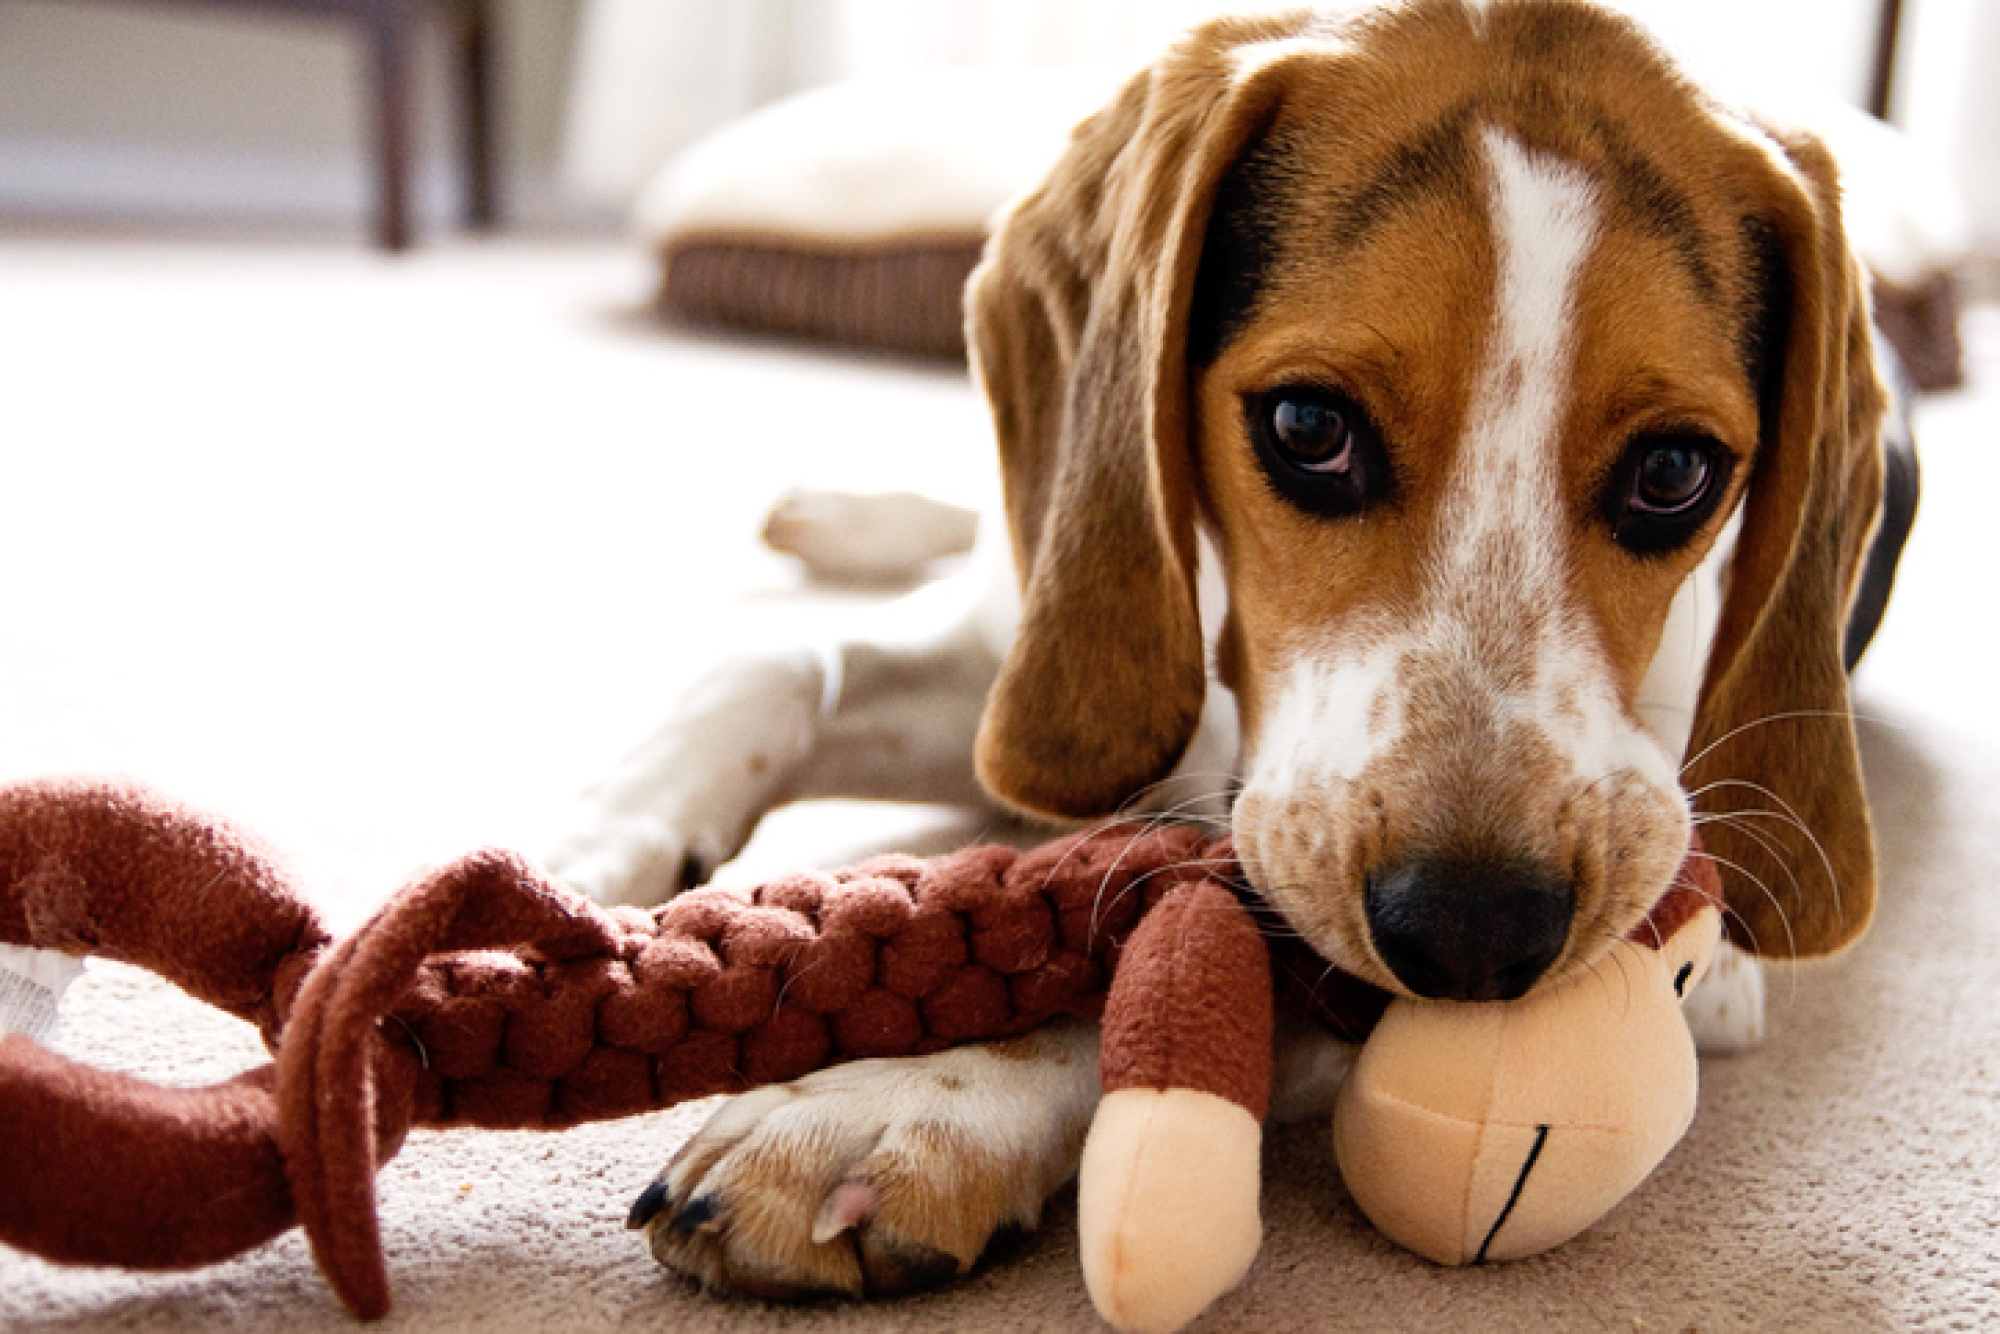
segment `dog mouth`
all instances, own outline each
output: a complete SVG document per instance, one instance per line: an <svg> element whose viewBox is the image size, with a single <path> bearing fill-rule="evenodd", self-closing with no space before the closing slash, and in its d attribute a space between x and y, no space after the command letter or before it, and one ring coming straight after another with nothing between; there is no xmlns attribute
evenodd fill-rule
<svg viewBox="0 0 2000 1334"><path fill-rule="evenodd" d="M1273 935L1288 936L1336 972L1392 994L1430 1000L1470 1002L1511 1001L1587 972L1620 940L1640 929L1651 911L1671 892L1687 847L1677 856L1647 855L1610 883L1578 879L1545 861L1522 855L1413 855L1379 862L1371 869L1324 874L1258 853L1257 840L1238 838L1239 854L1247 878L1269 910Z"/></svg>

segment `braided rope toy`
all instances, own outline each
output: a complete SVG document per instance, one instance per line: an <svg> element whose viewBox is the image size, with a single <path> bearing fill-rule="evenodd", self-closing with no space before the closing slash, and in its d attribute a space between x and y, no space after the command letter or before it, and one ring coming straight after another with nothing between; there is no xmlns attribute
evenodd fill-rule
<svg viewBox="0 0 2000 1334"><path fill-rule="evenodd" d="M844 872L787 875L750 890L696 889L653 911L594 906L507 852L480 851L414 881L354 935L335 941L270 856L229 826L130 784L51 781L0 789L0 942L135 963L259 1028L276 1061L209 1089L170 1089L70 1062L21 1035L0 1036L0 1242L58 1261L154 1269L213 1264L301 1224L326 1280L357 1317L379 1318L391 1305L373 1178L415 1125L556 1129L787 1079L848 1058L919 1053L1023 1032L1059 1016L1105 1013L1104 1101L1085 1151L1079 1204L1086 1280L1101 1312L1121 1329L1175 1329L1242 1278L1258 1245L1256 1140L1269 1092L1272 995L1270 954L1236 893L1231 849L1188 828L1117 826L1023 851L981 846L940 858L881 857ZM1720 895L1693 857L1632 950L1640 986L1617 1007L1570 987L1495 1006L1395 1002L1349 979L1328 1019L1359 1035L1389 1006L1345 1090L1335 1140L1350 1188L1379 1227L1446 1263L1526 1253L1574 1235L1637 1185L1684 1131L1693 1109L1693 1049L1673 998L1714 947ZM1547 1062L1552 1009L1582 1002L1587 1051L1554 1086L1582 1118L1550 1115L1519 1061ZM1559 1168L1550 1126L1574 1121L1591 1161ZM1634 1032L1661 1055L1635 1080L1626 1061L1607 1076L1603 1056L1631 1049ZM1443 1127L1465 1161L1464 1182L1446 1181L1431 1147ZM1425 1046L1447 1051L1459 1074L1440 1083ZM1520 1175L1496 1213L1490 1181ZM1523 1194L1531 1168L1561 1189ZM1664 1009L1645 981L1665 970ZM1521 1127L1535 1139L1522 1169Z"/></svg>

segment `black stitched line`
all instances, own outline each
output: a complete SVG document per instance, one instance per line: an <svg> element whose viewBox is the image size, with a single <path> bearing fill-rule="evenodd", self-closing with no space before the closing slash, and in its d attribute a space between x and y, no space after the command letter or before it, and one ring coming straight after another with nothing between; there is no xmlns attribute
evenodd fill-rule
<svg viewBox="0 0 2000 1334"><path fill-rule="evenodd" d="M1484 1263L1491 1243L1516 1206L1529 1176L1537 1161L1550 1132L1551 1126L1545 1124L1537 1126L1536 1138L1518 1176L1508 1200L1484 1239L1472 1262L1475 1266Z"/></svg>

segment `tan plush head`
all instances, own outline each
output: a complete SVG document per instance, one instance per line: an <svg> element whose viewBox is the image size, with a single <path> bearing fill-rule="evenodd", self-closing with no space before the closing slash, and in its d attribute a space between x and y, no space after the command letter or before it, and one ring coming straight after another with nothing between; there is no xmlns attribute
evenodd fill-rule
<svg viewBox="0 0 2000 1334"><path fill-rule="evenodd" d="M992 695L978 751L981 777L1004 800L1060 816L1100 815L1171 769L1200 715L1205 650L1194 588L1197 550L1215 551L1229 596L1212 664L1244 720L1234 830L1249 876L1323 955L1355 975L1406 994L1490 1000L1593 965L1655 902L1686 850L1693 806L1726 868L1738 937L1767 953L1824 953L1860 931L1873 898L1872 853L1839 657L1847 601L1873 519L1880 392L1869 355L1865 305L1840 225L1831 163L1810 140L1774 137L1702 94L1628 21L1583 3L1419 0L1359 14L1224 22L1194 33L1084 126L1049 180L1006 218L970 291L971 343L996 420L1024 599L1024 627Z"/></svg>

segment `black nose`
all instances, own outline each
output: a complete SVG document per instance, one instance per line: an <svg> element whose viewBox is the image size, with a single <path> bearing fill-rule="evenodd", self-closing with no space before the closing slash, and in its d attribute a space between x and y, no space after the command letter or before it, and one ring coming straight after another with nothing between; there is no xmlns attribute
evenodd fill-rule
<svg viewBox="0 0 2000 1334"><path fill-rule="evenodd" d="M1422 858L1401 863L1370 879L1365 898L1366 917L1378 954L1404 986L1423 997L1458 1000L1512 1000L1526 993L1564 948L1575 900L1570 880L1534 863L1520 860Z"/></svg>

